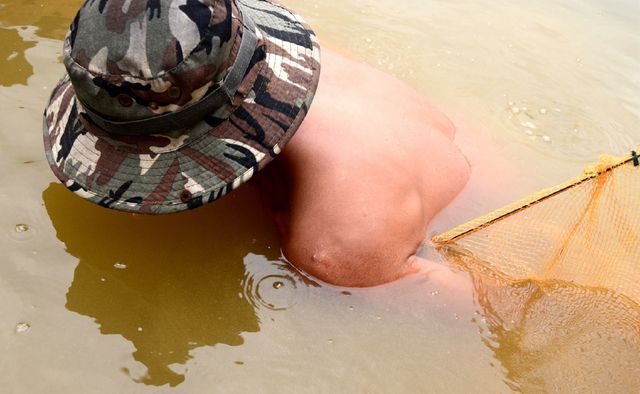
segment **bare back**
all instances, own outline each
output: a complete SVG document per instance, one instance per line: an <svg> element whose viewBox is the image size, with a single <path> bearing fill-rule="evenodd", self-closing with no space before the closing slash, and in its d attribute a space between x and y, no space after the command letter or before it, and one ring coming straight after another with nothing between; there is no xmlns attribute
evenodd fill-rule
<svg viewBox="0 0 640 394"><path fill-rule="evenodd" d="M278 159L268 166L258 181L264 194L271 203L281 235L285 255L295 266L329 283L347 286L371 286L391 281L415 270L414 261L415 252L424 239L428 224L435 214L450 202L464 186L469 176L468 164L452 141L455 129L448 119L411 88L392 77L324 49L320 83L313 105L301 127Z"/></svg>

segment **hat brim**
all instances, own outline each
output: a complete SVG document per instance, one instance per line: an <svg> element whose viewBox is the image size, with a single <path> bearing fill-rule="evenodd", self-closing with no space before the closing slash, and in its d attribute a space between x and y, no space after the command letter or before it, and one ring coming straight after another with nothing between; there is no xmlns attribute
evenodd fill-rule
<svg viewBox="0 0 640 394"><path fill-rule="evenodd" d="M162 214L192 209L222 197L249 179L277 155L299 127L308 110L317 87L320 71L320 48L312 31L299 16L283 7L264 0L242 0L243 7L257 25L259 42L249 69L234 101L228 107L213 113L185 132L177 132L173 135L155 134L144 136L115 136L97 128L83 113L68 77L63 78L54 90L44 115L44 140L46 156L54 173L70 190L84 198L106 207L130 212Z"/></svg>

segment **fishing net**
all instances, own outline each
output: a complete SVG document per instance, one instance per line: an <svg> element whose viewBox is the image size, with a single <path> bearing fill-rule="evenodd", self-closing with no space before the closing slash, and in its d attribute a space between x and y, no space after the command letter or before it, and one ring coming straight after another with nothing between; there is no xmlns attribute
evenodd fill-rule
<svg viewBox="0 0 640 394"><path fill-rule="evenodd" d="M480 331L486 344L491 348L505 375L505 382L512 390L523 393L640 392L640 376L637 372L640 364L640 165L638 156L634 152L623 158L604 157L598 164L587 169L582 176L519 201L433 238L440 251L452 262L468 272L472 280L478 304L482 307L483 322Z"/></svg>
<svg viewBox="0 0 640 394"><path fill-rule="evenodd" d="M560 280L583 286L603 288L612 290L640 303L640 165L637 153L633 152L625 157L617 158L608 156L601 158L599 163L586 169L582 176L538 193L433 238L441 251L456 259L465 261L465 265L481 264L497 271L513 279Z"/></svg>

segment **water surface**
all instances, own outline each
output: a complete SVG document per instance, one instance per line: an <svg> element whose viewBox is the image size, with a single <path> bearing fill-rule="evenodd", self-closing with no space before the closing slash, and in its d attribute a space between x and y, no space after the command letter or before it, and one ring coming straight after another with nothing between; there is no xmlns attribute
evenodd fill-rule
<svg viewBox="0 0 640 394"><path fill-rule="evenodd" d="M377 288L361 290L319 286L290 269L281 258L277 239L252 190L244 187L215 205L180 215L150 218L103 210L75 197L54 180L41 150L41 112L51 89L64 70L60 63L61 40L80 2L65 0L32 1L0 0L0 246L4 252L0 268L0 383L7 392L196 392L221 391L461 392L620 391L638 391L638 307L602 289L584 289L556 283L514 282L474 267L452 267L455 287L429 276L415 277ZM323 43L398 76L427 96L460 125L457 141L470 158L492 155L496 165L475 168L469 188L435 221L429 233L442 231L536 190L571 178L602 153L622 153L640 144L640 35L636 27L640 4L633 1L477 1L288 0L314 27Z"/></svg>

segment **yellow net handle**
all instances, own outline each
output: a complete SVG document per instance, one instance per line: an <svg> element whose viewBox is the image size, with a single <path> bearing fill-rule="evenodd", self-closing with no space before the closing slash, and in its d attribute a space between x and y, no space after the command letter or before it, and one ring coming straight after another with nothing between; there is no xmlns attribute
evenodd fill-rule
<svg viewBox="0 0 640 394"><path fill-rule="evenodd" d="M632 151L631 153L620 157L608 155L604 155L600 157L598 162L585 168L582 175L563 183L550 188L544 189L492 212L469 221L446 232L432 237L432 241L437 244L444 244L454 242L459 238L474 232L524 209L547 199L559 193L585 182L622 165L632 162L634 166L640 166L640 159L636 151Z"/></svg>

